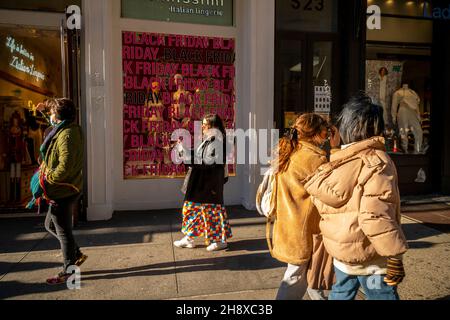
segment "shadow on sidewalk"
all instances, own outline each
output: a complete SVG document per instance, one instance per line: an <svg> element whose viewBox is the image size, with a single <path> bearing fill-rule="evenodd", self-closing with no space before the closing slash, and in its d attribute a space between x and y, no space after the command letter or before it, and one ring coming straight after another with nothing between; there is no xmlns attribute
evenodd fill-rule
<svg viewBox="0 0 450 320"><path fill-rule="evenodd" d="M154 276L194 272L230 270L265 270L275 268L284 267L285 265L272 258L268 253L257 253L251 254L213 258L197 259L180 261L154 264L145 266L134 267L123 269L114 269L89 271L83 272L83 280L115 279L129 277Z"/></svg>
<svg viewBox="0 0 450 320"><path fill-rule="evenodd" d="M436 236L442 234L442 232L438 230L431 228L427 228L422 225L424 224L416 223L411 223L409 224L402 224L402 226L401 226L403 230L407 240L417 240L430 237Z"/></svg>
<svg viewBox="0 0 450 320"><path fill-rule="evenodd" d="M82 247L108 246L143 243L151 243L155 234L162 233L179 232L181 228L182 218L178 209L171 210L115 212L111 220L105 221L98 221L83 223L78 227L74 229L75 240ZM45 216L34 216L36 217L2 219L0 225L0 253L28 252L38 248L38 250L60 250L59 242L50 236L43 240L47 232L44 227ZM232 227L248 226L265 224L265 220L254 211L250 211L238 206L232 206L227 208ZM241 221L249 217L250 221Z"/></svg>
<svg viewBox="0 0 450 320"><path fill-rule="evenodd" d="M56 267L62 265L62 263L42 262L5 262L1 261L0 264L0 275L5 274L12 272L25 272L38 270ZM1 287L3 282L0 282L0 289Z"/></svg>
<svg viewBox="0 0 450 320"><path fill-rule="evenodd" d="M45 283L45 279L43 279L42 283L24 283L17 281L0 281L0 300L10 298L17 297L30 294L35 294L57 292L57 291L68 290L65 284L53 286L48 285Z"/></svg>
<svg viewBox="0 0 450 320"><path fill-rule="evenodd" d="M259 251L268 250L268 246L266 240L267 239L247 239L243 240L238 240L230 242L230 246L227 250L228 252L239 251Z"/></svg>

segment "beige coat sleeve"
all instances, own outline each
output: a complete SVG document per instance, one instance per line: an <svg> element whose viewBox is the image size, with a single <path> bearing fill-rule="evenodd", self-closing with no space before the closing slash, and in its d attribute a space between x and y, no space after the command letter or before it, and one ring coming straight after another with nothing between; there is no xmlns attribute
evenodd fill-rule
<svg viewBox="0 0 450 320"><path fill-rule="evenodd" d="M358 221L361 228L372 244L379 255L388 257L402 254L407 251L407 242L400 225L399 218L399 200L395 169L385 165L377 169L363 186L363 194L361 200Z"/></svg>

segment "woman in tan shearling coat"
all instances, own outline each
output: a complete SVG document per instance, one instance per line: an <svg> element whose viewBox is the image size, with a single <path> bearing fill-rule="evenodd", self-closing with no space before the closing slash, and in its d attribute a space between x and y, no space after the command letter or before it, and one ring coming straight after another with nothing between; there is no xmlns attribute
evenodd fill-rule
<svg viewBox="0 0 450 320"><path fill-rule="evenodd" d="M283 137L280 141L278 147L278 156L274 163L277 167L277 179L276 218L273 231L272 240L273 245L272 256L278 260L289 264L277 294L277 299L281 300L292 299L301 299L307 290L306 274L309 260L311 259L313 247L313 234L320 234L319 225L320 217L308 194L302 185L302 181L316 170L322 164L327 162L326 153L320 147L328 138L329 127L327 121L318 115L309 113L298 117L288 137Z"/></svg>
<svg viewBox="0 0 450 320"><path fill-rule="evenodd" d="M368 299L399 300L396 288L405 275L401 258L407 249L407 242L400 225L400 201L396 168L393 162L385 151L384 139L380 136L384 130L383 110L381 106L373 104L369 97L363 95L352 98L345 106L338 121L340 134L343 143L342 150L332 154L330 162L320 167L305 185L321 215L320 227L323 237L323 242L327 251L334 259L336 281L328 300L347 300L354 299L361 285Z"/></svg>

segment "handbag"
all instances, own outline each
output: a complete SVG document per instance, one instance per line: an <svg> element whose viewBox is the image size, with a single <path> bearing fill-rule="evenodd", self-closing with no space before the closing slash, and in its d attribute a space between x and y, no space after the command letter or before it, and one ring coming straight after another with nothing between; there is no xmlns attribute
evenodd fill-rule
<svg viewBox="0 0 450 320"><path fill-rule="evenodd" d="M313 234L313 251L311 259L308 268L307 273L307 277L308 287L312 289L321 290L331 290L332 286L335 281L335 275L333 261L333 257L328 254L323 243L323 239L321 234Z"/></svg>
<svg viewBox="0 0 450 320"><path fill-rule="evenodd" d="M186 194L188 185L192 170L192 167L189 167L188 171L185 177L183 184L181 188L181 192L184 194Z"/></svg>

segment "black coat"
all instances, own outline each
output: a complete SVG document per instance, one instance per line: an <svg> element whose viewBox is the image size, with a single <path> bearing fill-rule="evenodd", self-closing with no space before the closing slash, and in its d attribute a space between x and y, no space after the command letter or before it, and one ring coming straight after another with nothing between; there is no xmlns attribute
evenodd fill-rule
<svg viewBox="0 0 450 320"><path fill-rule="evenodd" d="M188 183L184 201L189 201L197 203L219 204L223 204L223 189L224 185L228 179L225 175L225 143L223 143L223 152L217 152L212 145L216 138L212 137L203 142L196 151L195 149L192 153L191 159L197 159L197 162L188 165L192 168ZM209 157L215 161L208 162L204 161L205 157ZM221 157L223 161L218 161Z"/></svg>

